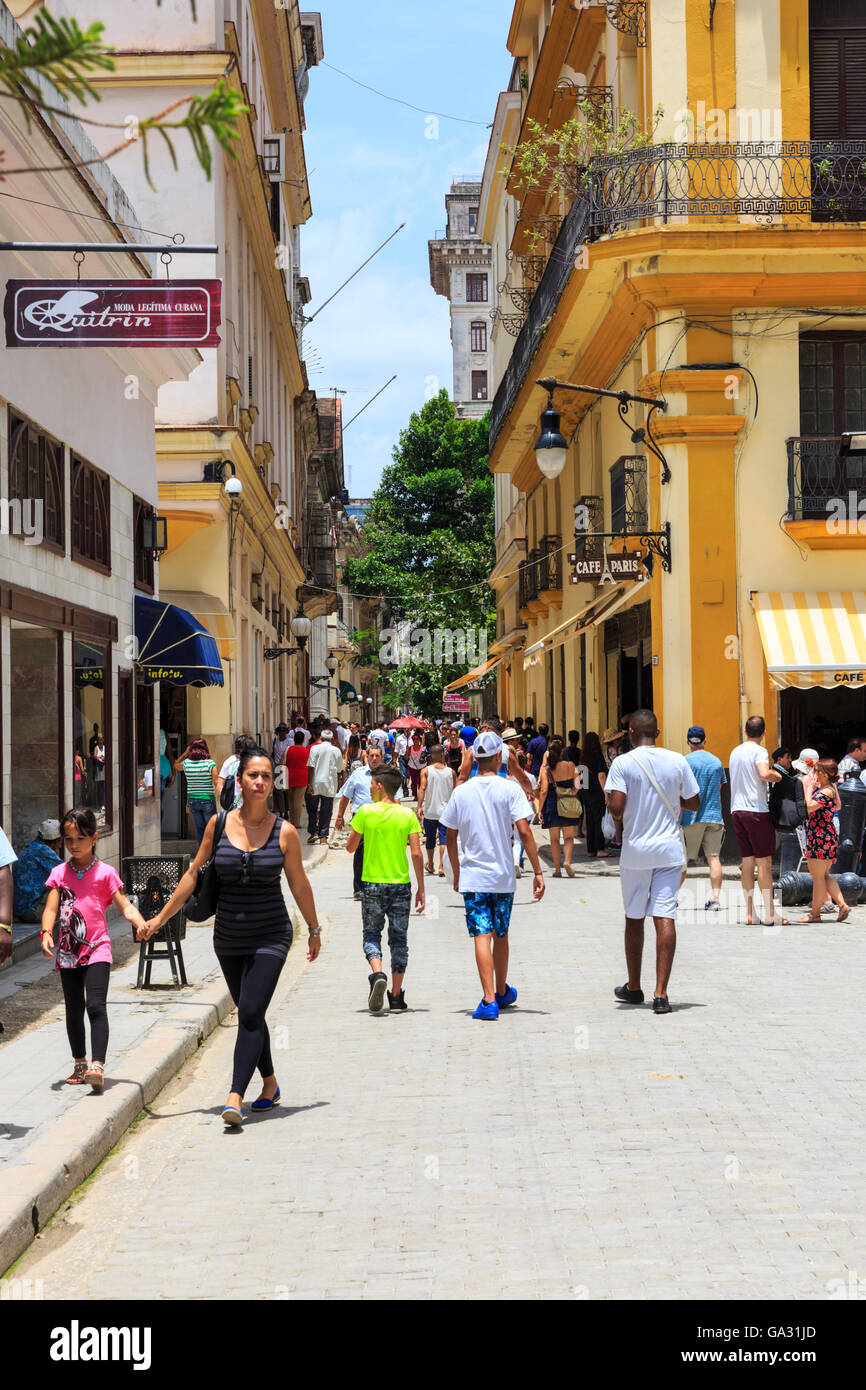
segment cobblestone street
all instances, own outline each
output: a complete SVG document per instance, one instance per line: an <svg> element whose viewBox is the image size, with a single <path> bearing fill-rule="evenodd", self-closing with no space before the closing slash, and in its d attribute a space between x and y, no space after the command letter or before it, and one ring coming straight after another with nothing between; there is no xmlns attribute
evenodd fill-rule
<svg viewBox="0 0 866 1390"><path fill-rule="evenodd" d="M225 1134L220 1121L236 1028L231 1014L18 1266L17 1275L43 1281L45 1298L123 1298L613 1298L825 1299L862 1264L866 1189L858 1048L863 908L842 926L792 927L776 934L712 920L683 925L670 993L675 1012L664 1018L613 1003L612 989L624 979L619 884L615 878L549 879L542 904L531 902L531 878L518 882L511 937L518 1006L490 1025L469 1018L480 994L459 898L431 878L432 915L411 922L406 1015L368 1014L359 904L353 902L348 857L333 851L311 881L327 925L320 961L305 968L300 944L293 950L270 1015L284 1106Z"/></svg>

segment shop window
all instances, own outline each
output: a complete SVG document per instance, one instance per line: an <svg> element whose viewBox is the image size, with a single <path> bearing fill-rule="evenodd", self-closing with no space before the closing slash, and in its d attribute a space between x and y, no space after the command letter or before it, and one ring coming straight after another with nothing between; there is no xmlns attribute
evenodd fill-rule
<svg viewBox="0 0 866 1390"><path fill-rule="evenodd" d="M38 534L33 528L38 527L42 534L42 545L65 554L64 474L63 446L10 408L8 417L9 435L9 503L18 502L22 510L23 534Z"/></svg>
<svg viewBox="0 0 866 1390"><path fill-rule="evenodd" d="M152 798L155 793L155 752L154 729L155 710L154 699L154 687L139 680L135 688L137 798L139 802Z"/></svg>
<svg viewBox="0 0 866 1390"><path fill-rule="evenodd" d="M108 729L109 646L80 638L73 643L73 806L93 809L100 830L111 822L107 803L111 784L111 749Z"/></svg>
<svg viewBox="0 0 866 1390"><path fill-rule="evenodd" d="M111 573L110 482L109 477L79 457L72 455L71 505L72 525L72 556L74 560L107 574Z"/></svg>
<svg viewBox="0 0 866 1390"><path fill-rule="evenodd" d="M11 825L3 826L16 849L29 842L42 819L58 817L65 811L63 766L61 637L55 629L39 627L12 619L10 633L11 777Z"/></svg>

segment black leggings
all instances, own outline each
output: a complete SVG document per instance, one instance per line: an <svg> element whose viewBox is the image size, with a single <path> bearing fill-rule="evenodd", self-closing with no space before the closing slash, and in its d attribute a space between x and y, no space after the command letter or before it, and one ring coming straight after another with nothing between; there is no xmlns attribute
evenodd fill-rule
<svg viewBox="0 0 866 1390"><path fill-rule="evenodd" d="M275 990L285 959L268 952L260 950L246 955L218 955L219 962L238 1013L238 1034L234 1054L232 1091L243 1096L257 1066L263 1078L273 1075L274 1068L265 1013Z"/></svg>
<svg viewBox="0 0 866 1390"><path fill-rule="evenodd" d="M109 962L100 962L90 965L59 970L65 1000L67 1033L74 1060L86 1057L85 1008L89 1019L91 1028L92 1060L105 1063L109 1036L108 1017L106 1003L110 971Z"/></svg>

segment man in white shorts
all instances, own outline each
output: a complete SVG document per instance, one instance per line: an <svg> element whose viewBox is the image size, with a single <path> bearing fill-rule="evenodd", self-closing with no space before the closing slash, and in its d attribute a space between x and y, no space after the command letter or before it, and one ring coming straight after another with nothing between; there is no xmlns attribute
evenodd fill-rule
<svg viewBox="0 0 866 1390"><path fill-rule="evenodd" d="M656 982L652 1012L662 1015L671 1012L667 991L676 945L677 896L684 875L685 853L679 818L681 810L698 810L700 803L700 789L692 771L683 755L655 746L659 725L651 710L637 710L631 716L629 724L630 752L619 755L611 764L605 788L613 818L624 827L619 871L625 911L625 949L629 981L613 991L620 1002L635 1005L645 1003L640 984L646 914L652 915L656 932Z"/></svg>

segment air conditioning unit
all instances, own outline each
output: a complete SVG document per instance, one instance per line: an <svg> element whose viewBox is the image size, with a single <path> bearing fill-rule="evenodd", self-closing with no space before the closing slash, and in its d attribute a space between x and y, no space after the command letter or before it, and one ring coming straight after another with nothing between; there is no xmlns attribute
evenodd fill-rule
<svg viewBox="0 0 866 1390"><path fill-rule="evenodd" d="M285 140L285 134L266 135L263 140L262 157L267 176L273 181L281 181L285 176L286 161Z"/></svg>

